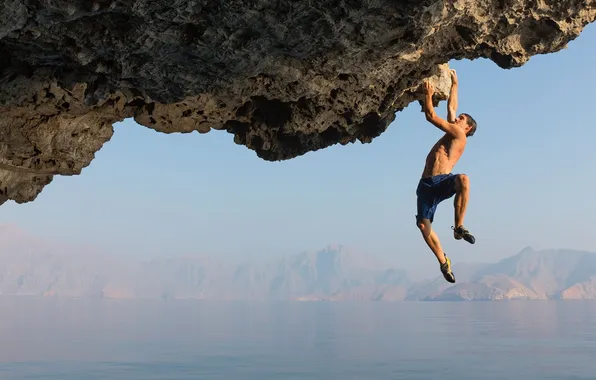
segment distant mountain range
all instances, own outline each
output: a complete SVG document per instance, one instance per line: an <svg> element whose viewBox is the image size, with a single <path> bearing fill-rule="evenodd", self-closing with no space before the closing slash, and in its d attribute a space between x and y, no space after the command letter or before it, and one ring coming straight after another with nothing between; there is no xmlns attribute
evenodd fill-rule
<svg viewBox="0 0 596 380"><path fill-rule="evenodd" d="M307 252L286 256L278 260L257 264L223 262L211 257L182 257L135 261L85 250L73 253L73 248L48 243L37 239L12 226L0 226L0 295L25 295L71 297L251 300L339 301L344 300L379 301L447 301L531 299L596 299L596 253L561 249L536 251L528 247L515 255L495 263L477 264L453 264L458 282L453 284L446 283L440 274L433 280L415 281L403 270L391 267L342 246L329 246L317 252Z"/></svg>

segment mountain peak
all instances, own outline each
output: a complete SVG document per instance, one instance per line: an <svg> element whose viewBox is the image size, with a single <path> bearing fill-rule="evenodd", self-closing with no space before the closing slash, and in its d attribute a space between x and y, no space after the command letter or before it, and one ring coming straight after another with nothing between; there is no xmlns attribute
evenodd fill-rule
<svg viewBox="0 0 596 380"><path fill-rule="evenodd" d="M537 252L531 246L527 246L523 248L518 254L524 254Z"/></svg>

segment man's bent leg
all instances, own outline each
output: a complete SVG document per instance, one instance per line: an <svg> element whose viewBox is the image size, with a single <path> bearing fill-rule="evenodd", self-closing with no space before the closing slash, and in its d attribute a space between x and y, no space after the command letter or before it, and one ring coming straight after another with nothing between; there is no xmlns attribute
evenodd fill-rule
<svg viewBox="0 0 596 380"><path fill-rule="evenodd" d="M463 225L464 218L466 210L469 197L469 177L464 174L460 174L456 176L455 187L456 193L454 201L454 214L455 228Z"/></svg>
<svg viewBox="0 0 596 380"><path fill-rule="evenodd" d="M463 227L464 218L469 197L469 190L470 186L469 177L464 174L458 174L455 183L455 189L456 193L454 201L454 235L455 239L459 240L463 238L469 243L474 244L475 240L474 236L470 234L468 230Z"/></svg>
<svg viewBox="0 0 596 380"><path fill-rule="evenodd" d="M432 230L432 226L430 220L426 219L420 219L417 224L422 234L423 238L436 257L439 262L441 271L445 279L449 282L454 283L455 281L455 277L451 270L451 265L450 261L444 253L442 249L440 241L436 233Z"/></svg>

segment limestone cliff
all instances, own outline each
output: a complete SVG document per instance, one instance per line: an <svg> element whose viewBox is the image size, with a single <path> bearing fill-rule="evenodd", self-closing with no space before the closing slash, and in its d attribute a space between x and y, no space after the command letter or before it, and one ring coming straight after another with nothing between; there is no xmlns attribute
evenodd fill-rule
<svg viewBox="0 0 596 380"><path fill-rule="evenodd" d="M112 123L131 117L143 125L164 133L221 130L234 134L236 143L245 145L265 160L284 160L338 143L369 142L384 131L397 112L420 97L417 91L422 80L431 77L437 84L437 101L445 98L449 83L444 64L451 59L487 57L504 69L523 65L532 55L558 51L578 35L586 24L596 19L596 0L376 0L281 1L205 0L3 0L0 10L0 204L11 198L18 203L32 201L54 176L79 174L113 133Z"/></svg>

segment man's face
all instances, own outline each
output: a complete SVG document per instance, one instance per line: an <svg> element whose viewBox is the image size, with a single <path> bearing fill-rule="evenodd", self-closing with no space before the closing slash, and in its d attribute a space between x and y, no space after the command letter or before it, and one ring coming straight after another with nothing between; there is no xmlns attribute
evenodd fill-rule
<svg viewBox="0 0 596 380"><path fill-rule="evenodd" d="M456 118L455 123L458 127L460 127L466 134L471 128L467 122L467 118L465 115L461 114Z"/></svg>

